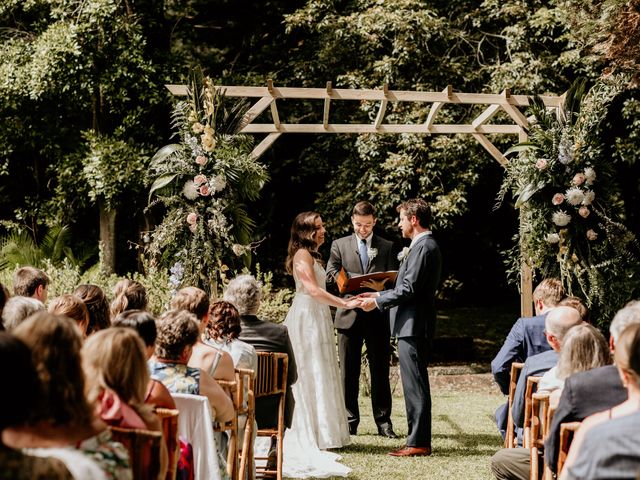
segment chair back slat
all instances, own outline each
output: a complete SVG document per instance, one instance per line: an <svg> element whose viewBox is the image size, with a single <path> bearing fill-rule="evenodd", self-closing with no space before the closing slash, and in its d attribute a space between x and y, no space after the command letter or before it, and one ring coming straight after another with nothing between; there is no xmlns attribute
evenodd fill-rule
<svg viewBox="0 0 640 480"><path fill-rule="evenodd" d="M169 462L167 472L166 480L174 480L176 477L180 451L179 447L178 424L179 411L177 409L157 408L155 412L162 422L163 436L167 446Z"/></svg>
<svg viewBox="0 0 640 480"><path fill-rule="evenodd" d="M560 424L560 432L559 451L557 467L557 474L559 478L569 452L570 446L574 436L581 424L581 422L568 422Z"/></svg>
<svg viewBox="0 0 640 480"><path fill-rule="evenodd" d="M113 426L109 426L113 439L118 442L122 443L129 453L131 466L134 480L157 480L160 473L161 463L161 445L163 440L162 433L158 432L136 429L127 429Z"/></svg>
<svg viewBox="0 0 640 480"><path fill-rule="evenodd" d="M523 445L526 449L531 447L530 442L531 437L530 432L531 426L532 400L533 394L537 392L537 387L541 377L529 376L527 379L525 394L524 420L523 423Z"/></svg>
<svg viewBox="0 0 640 480"><path fill-rule="evenodd" d="M510 375L507 418L507 425L504 448L514 448L517 446L517 442L515 434L515 427L512 414L512 408L518 379L525 363L513 362L511 366Z"/></svg>
<svg viewBox="0 0 640 480"><path fill-rule="evenodd" d="M546 420L549 404L549 393L546 392L542 393L536 393L532 394L531 403L531 414L528 444L530 445L530 480L540 480L539 461L539 456L544 446L543 441L546 431Z"/></svg>

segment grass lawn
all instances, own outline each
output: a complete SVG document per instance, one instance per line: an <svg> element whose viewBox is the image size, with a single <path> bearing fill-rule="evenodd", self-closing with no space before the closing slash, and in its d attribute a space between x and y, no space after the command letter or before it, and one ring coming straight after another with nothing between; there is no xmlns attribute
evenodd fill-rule
<svg viewBox="0 0 640 480"><path fill-rule="evenodd" d="M338 451L343 457L343 463L352 469L349 479L435 479L458 480L492 479L488 461L502 443L493 420L493 412L504 400L497 387L491 384L491 376L487 374L473 375L437 375L438 369L430 369L433 405L433 455L429 457L399 458L390 457L385 453L404 444L404 439L392 440L379 437L371 413L370 399L366 397L360 399L361 419L358 435L352 438L352 444ZM394 430L400 435L406 435L407 427L401 385L397 385L394 396L393 414Z"/></svg>

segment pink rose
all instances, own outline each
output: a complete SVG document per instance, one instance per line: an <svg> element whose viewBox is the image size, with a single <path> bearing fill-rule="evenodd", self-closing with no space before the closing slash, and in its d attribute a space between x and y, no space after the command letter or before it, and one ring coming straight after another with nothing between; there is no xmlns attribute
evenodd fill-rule
<svg viewBox="0 0 640 480"><path fill-rule="evenodd" d="M198 215L197 214L192 212L193 213L189 213L186 218L187 223L192 226L196 224L198 217Z"/></svg>
<svg viewBox="0 0 640 480"><path fill-rule="evenodd" d="M208 160L207 157L203 156L204 155L200 155L196 157L195 161L198 165L203 166L207 163Z"/></svg>
<svg viewBox="0 0 640 480"><path fill-rule="evenodd" d="M582 173L577 173L573 178L573 179L572 183L577 186L579 186L585 182L586 178L586 176Z"/></svg>
<svg viewBox="0 0 640 480"><path fill-rule="evenodd" d="M197 229L197 224L191 224L193 225L189 225L189 230L193 233L195 233Z"/></svg>
<svg viewBox="0 0 640 480"><path fill-rule="evenodd" d="M594 230L590 229L586 232L586 235L587 239L591 241L595 241L598 237L598 235Z"/></svg>
<svg viewBox="0 0 640 480"><path fill-rule="evenodd" d="M553 196L552 201L553 205L559 205L563 203L565 198L563 194L561 193L557 193Z"/></svg>
<svg viewBox="0 0 640 480"><path fill-rule="evenodd" d="M581 207L580 207L578 212L581 217L586 218L589 216L590 212L590 211L587 206L583 206Z"/></svg>
<svg viewBox="0 0 640 480"><path fill-rule="evenodd" d="M194 177L194 183L198 186L203 184L207 182L207 179L205 175L199 174Z"/></svg>
<svg viewBox="0 0 640 480"><path fill-rule="evenodd" d="M543 158L536 160L536 167L540 170L544 170L547 166L547 160Z"/></svg>
<svg viewBox="0 0 640 480"><path fill-rule="evenodd" d="M210 193L210 189L206 184L201 186L200 185L199 191L200 195L204 196L208 196Z"/></svg>

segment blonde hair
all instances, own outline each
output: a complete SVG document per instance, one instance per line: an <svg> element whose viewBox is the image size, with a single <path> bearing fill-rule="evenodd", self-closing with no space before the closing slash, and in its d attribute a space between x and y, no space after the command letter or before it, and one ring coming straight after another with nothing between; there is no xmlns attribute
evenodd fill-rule
<svg viewBox="0 0 640 480"><path fill-rule="evenodd" d="M84 334L86 332L89 322L89 312L83 300L75 294L64 294L50 301L48 311L54 314L63 315L76 321Z"/></svg>
<svg viewBox="0 0 640 480"><path fill-rule="evenodd" d="M205 317L209 310L210 302L206 293L201 289L194 287L185 287L177 292L171 300L170 307L177 310L184 310L194 314L198 320L202 320Z"/></svg>
<svg viewBox="0 0 640 480"><path fill-rule="evenodd" d="M581 319L585 322L590 323L590 310L582 299L578 297L574 296L568 296L558 302L556 306L567 306L571 307L575 309L580 313Z"/></svg>
<svg viewBox="0 0 640 480"><path fill-rule="evenodd" d="M147 385L150 377L146 361L145 348L143 341L135 330L123 327L113 327L97 332L88 338L82 349L82 364L86 379L86 392L88 401L94 406L103 390L108 389L114 391L122 401L133 406L143 406L145 398Z"/></svg>
<svg viewBox="0 0 640 480"><path fill-rule="evenodd" d="M547 278L538 284L533 293L534 302L540 300L548 307L555 307L565 296L565 291L561 281L555 278Z"/></svg>
<svg viewBox="0 0 640 480"><path fill-rule="evenodd" d="M113 320L120 313L127 310L146 310L148 301L145 287L139 282L128 279L123 279L116 284L113 291L114 297L110 305L111 319Z"/></svg>
<svg viewBox="0 0 640 480"><path fill-rule="evenodd" d="M563 340L557 370L557 375L558 379L564 379L576 373L607 365L611 363L611 357L609 348L606 340L602 333L590 324L583 323L569 329Z"/></svg>

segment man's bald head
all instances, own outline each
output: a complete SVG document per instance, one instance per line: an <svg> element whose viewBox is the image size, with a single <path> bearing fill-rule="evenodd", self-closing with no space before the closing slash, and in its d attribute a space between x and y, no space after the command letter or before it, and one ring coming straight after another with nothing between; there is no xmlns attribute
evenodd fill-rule
<svg viewBox="0 0 640 480"><path fill-rule="evenodd" d="M579 312L574 308L566 306L560 306L549 310L545 319L545 332L549 343L555 351L560 351L560 346L565 335L571 328L582 323L582 319Z"/></svg>

